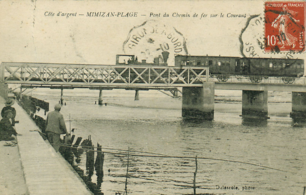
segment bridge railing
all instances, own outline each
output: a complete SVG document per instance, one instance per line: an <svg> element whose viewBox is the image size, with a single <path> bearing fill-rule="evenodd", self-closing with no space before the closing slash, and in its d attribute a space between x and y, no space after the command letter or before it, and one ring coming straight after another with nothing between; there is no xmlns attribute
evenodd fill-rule
<svg viewBox="0 0 306 195"><path fill-rule="evenodd" d="M54 85L67 85L74 86L72 85L93 86L119 86L126 87L124 86L158 87L169 86L173 87L188 86L194 86L201 85L209 79L209 68L205 67L184 67L162 66L127 65L126 66L104 65L94 65L62 64L34 63L16 63L2 62L1 67L0 76L5 83L20 84Z"/></svg>

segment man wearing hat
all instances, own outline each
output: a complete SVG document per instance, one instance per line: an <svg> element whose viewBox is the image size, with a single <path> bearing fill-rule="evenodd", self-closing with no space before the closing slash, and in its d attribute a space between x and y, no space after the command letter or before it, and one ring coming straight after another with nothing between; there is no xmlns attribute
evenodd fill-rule
<svg viewBox="0 0 306 195"><path fill-rule="evenodd" d="M46 132L50 143L54 148L57 152L58 152L61 145L60 135L65 133L68 138L70 135L67 130L66 127L63 116L60 112L61 108L61 106L60 104L56 104L54 107L54 111L48 113L46 123Z"/></svg>
<svg viewBox="0 0 306 195"><path fill-rule="evenodd" d="M3 117L0 122L0 141L8 141L15 140L15 138L14 136L18 135L17 134L16 130L13 128L11 123L10 120L13 116L13 112L9 109L3 112Z"/></svg>
<svg viewBox="0 0 306 195"><path fill-rule="evenodd" d="M11 110L12 114L11 123L13 127L15 124L16 111L14 107L11 106L14 104L14 100L12 99L8 99L5 103L5 107L2 109L1 114L2 118L4 118L4 112L8 110Z"/></svg>

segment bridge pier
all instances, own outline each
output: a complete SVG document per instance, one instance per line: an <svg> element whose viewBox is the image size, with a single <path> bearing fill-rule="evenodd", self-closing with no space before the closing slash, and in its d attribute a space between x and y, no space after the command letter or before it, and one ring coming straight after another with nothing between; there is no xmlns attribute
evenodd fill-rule
<svg viewBox="0 0 306 195"><path fill-rule="evenodd" d="M214 83L212 82L205 82L202 87L183 87L182 94L182 117L187 119L189 118L200 119L209 120L213 120L214 118Z"/></svg>
<svg viewBox="0 0 306 195"><path fill-rule="evenodd" d="M243 90L242 93L242 117L245 118L265 119L268 119L268 92L266 91L259 91Z"/></svg>
<svg viewBox="0 0 306 195"><path fill-rule="evenodd" d="M135 96L134 100L136 101L139 100L139 90L135 90Z"/></svg>
<svg viewBox="0 0 306 195"><path fill-rule="evenodd" d="M290 113L290 117L295 121L305 121L306 119L306 93L304 92L292 92L292 112Z"/></svg>
<svg viewBox="0 0 306 195"><path fill-rule="evenodd" d="M63 88L61 88L61 93L60 104L63 105Z"/></svg>
<svg viewBox="0 0 306 195"><path fill-rule="evenodd" d="M19 100L23 99L22 98L23 89L21 85L20 87L20 91L17 98Z"/></svg>
<svg viewBox="0 0 306 195"><path fill-rule="evenodd" d="M102 93L102 89L99 89L99 94L98 105L102 105L103 104Z"/></svg>

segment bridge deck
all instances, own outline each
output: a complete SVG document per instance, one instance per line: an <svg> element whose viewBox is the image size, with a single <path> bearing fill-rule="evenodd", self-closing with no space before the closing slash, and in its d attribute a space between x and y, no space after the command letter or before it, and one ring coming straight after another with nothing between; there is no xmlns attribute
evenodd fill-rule
<svg viewBox="0 0 306 195"><path fill-rule="evenodd" d="M23 136L18 136L18 145L20 157L28 190L31 195L38 195L45 194L43 195L66 194L78 194L83 195L88 194L92 194L86 187L86 186L68 163L62 158L60 154L56 153L50 144L46 141L44 141L37 131L33 132L29 130L39 129L38 128L21 107L15 103L14 106L16 108L17 114L16 120L19 120L19 124L16 124L16 131Z"/></svg>

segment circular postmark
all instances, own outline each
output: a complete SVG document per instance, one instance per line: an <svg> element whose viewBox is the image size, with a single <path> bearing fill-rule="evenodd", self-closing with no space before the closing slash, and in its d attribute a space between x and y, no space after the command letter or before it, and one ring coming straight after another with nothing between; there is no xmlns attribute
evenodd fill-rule
<svg viewBox="0 0 306 195"><path fill-rule="evenodd" d="M188 54L186 46L186 42L184 36L177 30L173 27L167 26L158 22L154 20L149 20L140 25L135 27L131 29L126 40L123 44L123 51L127 54L131 54L136 56L139 61L146 60L147 63L154 63L155 60L158 59L160 63L166 63L170 65L174 65L174 55L184 55ZM168 59L164 59L163 54L164 51L169 52Z"/></svg>
<svg viewBox="0 0 306 195"><path fill-rule="evenodd" d="M241 54L245 57L261 57L263 53L264 45L262 33L262 29L263 17L260 15L253 15L248 18L245 28L243 29L239 38L241 45Z"/></svg>

